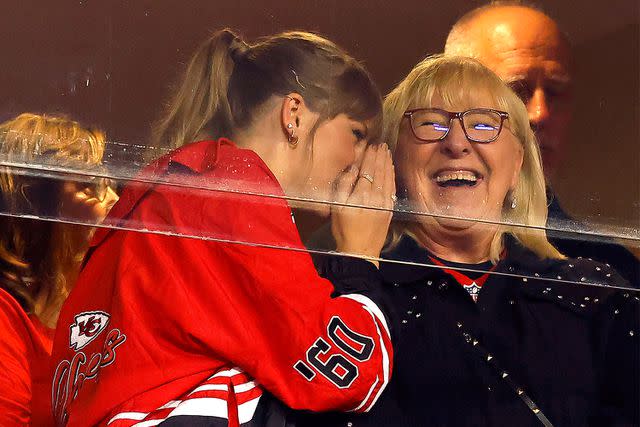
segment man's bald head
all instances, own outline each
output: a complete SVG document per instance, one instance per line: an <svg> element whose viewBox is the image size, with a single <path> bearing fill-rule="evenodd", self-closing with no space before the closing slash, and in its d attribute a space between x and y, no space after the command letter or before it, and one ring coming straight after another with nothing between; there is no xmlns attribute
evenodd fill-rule
<svg viewBox="0 0 640 427"><path fill-rule="evenodd" d="M444 54L475 57L493 70L515 90L527 105L531 123L536 131L541 146L546 176L552 177L561 164L567 138L566 134L570 119L571 102L570 47L566 37L551 18L536 8L515 3L494 3L474 10L464 15L453 27L448 36Z"/></svg>

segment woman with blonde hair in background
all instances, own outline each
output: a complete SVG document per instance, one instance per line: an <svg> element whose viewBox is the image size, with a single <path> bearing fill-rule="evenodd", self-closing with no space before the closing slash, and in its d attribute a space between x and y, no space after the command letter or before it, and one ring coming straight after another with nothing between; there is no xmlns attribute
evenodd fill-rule
<svg viewBox="0 0 640 427"><path fill-rule="evenodd" d="M63 118L25 113L0 125L0 160L35 168L0 166L0 296L0 424L4 426L14 425L39 424L37 417L45 415L37 408L46 406L50 392L40 382L44 377L52 344L53 332L61 306L74 284L94 228L55 222L56 218L66 219L93 224L101 222L118 197L103 179L94 179L92 183L59 180L40 176L37 167L45 165L88 171L100 165L104 150L104 136L101 131L85 129L77 122ZM45 221L23 216L34 216L49 219Z"/></svg>

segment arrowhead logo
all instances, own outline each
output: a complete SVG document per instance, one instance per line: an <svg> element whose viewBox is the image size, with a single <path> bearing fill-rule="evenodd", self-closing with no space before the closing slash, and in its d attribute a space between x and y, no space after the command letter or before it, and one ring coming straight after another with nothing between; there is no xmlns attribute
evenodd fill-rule
<svg viewBox="0 0 640 427"><path fill-rule="evenodd" d="M109 322L110 316L108 313L100 311L94 311L92 312L84 312L75 316L75 323L70 326L70 348L77 351L85 347L105 329Z"/></svg>

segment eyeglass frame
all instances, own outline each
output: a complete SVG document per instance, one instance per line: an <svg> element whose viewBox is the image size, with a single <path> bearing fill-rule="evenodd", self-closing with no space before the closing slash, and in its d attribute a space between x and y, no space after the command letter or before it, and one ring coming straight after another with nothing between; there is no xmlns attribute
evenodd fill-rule
<svg viewBox="0 0 640 427"><path fill-rule="evenodd" d="M402 117L407 117L413 134L416 139L425 143L432 143L444 140L451 130L453 120L457 119L460 121L462 129L468 141L483 144L487 144L493 142L498 139L504 126L504 121L509 118L509 113L503 111L487 108L475 108L459 112L452 112L437 108L418 108L405 111ZM471 112L490 112L498 114L501 120L497 134L492 139L480 141L470 137L464 125L463 116ZM442 136L436 139L425 139L418 137L413 126L412 115L419 111L434 111L444 113L449 119L448 129Z"/></svg>

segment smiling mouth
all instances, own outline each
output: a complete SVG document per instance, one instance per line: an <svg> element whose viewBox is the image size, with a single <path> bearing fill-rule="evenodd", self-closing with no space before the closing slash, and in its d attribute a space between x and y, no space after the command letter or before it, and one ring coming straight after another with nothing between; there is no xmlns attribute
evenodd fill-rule
<svg viewBox="0 0 640 427"><path fill-rule="evenodd" d="M449 170L450 171L442 171L435 174L433 178L439 187L474 187L483 178L480 174L474 171L464 170L453 171Z"/></svg>

